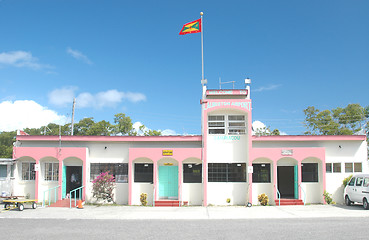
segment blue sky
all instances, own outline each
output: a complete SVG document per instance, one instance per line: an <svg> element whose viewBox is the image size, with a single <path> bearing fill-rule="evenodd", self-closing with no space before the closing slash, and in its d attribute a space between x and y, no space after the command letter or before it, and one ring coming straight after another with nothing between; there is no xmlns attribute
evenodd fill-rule
<svg viewBox="0 0 369 240"><path fill-rule="evenodd" d="M0 132L30 127L38 127L51 121L63 124L70 122L73 96L77 98L75 121L92 116L96 121L105 120L112 122L114 114L122 112L151 129L158 129L177 134L200 134L201 62L200 33L179 36L183 24L200 18L200 12L204 11L204 48L205 76L208 80L208 88L219 89L219 77L224 81L236 81L235 88L244 88L243 80L247 77L252 78L251 95L253 103L253 121L261 121L266 125L292 135L303 134L304 108L314 106L322 110L345 106L350 103L357 103L368 106L369 68L369 1L363 0L316 0L304 1L300 0L186 1L144 1L0 0L0 7L0 119ZM230 83L221 88L233 88Z"/></svg>

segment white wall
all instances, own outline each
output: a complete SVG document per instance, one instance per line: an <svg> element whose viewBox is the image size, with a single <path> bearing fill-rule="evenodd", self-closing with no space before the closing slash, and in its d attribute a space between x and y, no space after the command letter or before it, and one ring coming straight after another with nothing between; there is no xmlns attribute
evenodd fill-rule
<svg viewBox="0 0 369 240"><path fill-rule="evenodd" d="M152 205L153 203L153 184L149 183L133 183L132 190L132 205L141 205L140 198L141 193L146 193L147 195L147 205Z"/></svg>
<svg viewBox="0 0 369 240"><path fill-rule="evenodd" d="M201 206L202 204L202 183L183 183L182 186L182 201L188 201L188 204L191 205Z"/></svg>
<svg viewBox="0 0 369 240"><path fill-rule="evenodd" d="M245 205L247 202L248 195L247 194L248 183L225 183L219 182L215 183L211 182L207 184L208 192L207 197L208 205L212 204L213 205L227 205L227 201L226 203L227 198L231 198L231 202L230 205Z"/></svg>
<svg viewBox="0 0 369 240"><path fill-rule="evenodd" d="M260 205L259 201L258 200L258 195L260 195L264 193L268 196L269 200L269 205L275 205L274 190L274 188L273 183L253 183L252 188L252 204L255 205Z"/></svg>

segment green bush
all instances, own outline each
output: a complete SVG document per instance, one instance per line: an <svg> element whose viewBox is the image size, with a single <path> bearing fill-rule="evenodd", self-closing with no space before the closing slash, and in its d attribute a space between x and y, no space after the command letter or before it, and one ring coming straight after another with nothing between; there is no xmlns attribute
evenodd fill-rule
<svg viewBox="0 0 369 240"><path fill-rule="evenodd" d="M264 193L260 195L258 195L258 200L262 206L266 206L268 204L269 200L268 196Z"/></svg>
<svg viewBox="0 0 369 240"><path fill-rule="evenodd" d="M145 193L141 193L140 198L141 203L143 206L147 206L147 194Z"/></svg>
<svg viewBox="0 0 369 240"><path fill-rule="evenodd" d="M332 195L330 194L326 191L325 190L323 194L325 202L328 204L335 204L335 202L333 202Z"/></svg>
<svg viewBox="0 0 369 240"><path fill-rule="evenodd" d="M343 186L345 187L348 183L352 177L353 176L351 173L351 175L343 179Z"/></svg>

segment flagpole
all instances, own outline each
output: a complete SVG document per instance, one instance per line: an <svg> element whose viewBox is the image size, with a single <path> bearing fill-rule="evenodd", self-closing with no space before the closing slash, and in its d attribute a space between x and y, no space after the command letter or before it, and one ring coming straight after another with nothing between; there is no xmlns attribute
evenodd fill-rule
<svg viewBox="0 0 369 240"><path fill-rule="evenodd" d="M202 27L201 32L201 47L202 63L202 80L204 80L204 63L203 48L203 12L200 12L201 18L201 29Z"/></svg>

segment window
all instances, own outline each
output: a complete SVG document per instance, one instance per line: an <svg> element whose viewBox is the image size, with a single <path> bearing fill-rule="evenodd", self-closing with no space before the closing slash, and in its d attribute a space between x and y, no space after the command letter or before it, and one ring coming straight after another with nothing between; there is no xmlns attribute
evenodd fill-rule
<svg viewBox="0 0 369 240"><path fill-rule="evenodd" d="M363 187L368 187L369 185L369 178L367 177L365 177L364 180Z"/></svg>
<svg viewBox="0 0 369 240"><path fill-rule="evenodd" d="M6 178L7 176L7 165L0 165L0 178Z"/></svg>
<svg viewBox="0 0 369 240"><path fill-rule="evenodd" d="M228 115L226 119L226 115L209 115L208 118L208 133L211 134L219 134L238 135L242 135L246 134L246 119L245 115Z"/></svg>
<svg viewBox="0 0 369 240"><path fill-rule="evenodd" d="M358 172L362 172L362 163L358 163L348 162L350 163L345 163L345 172L347 173Z"/></svg>
<svg viewBox="0 0 369 240"><path fill-rule="evenodd" d="M202 164L183 164L183 182L186 183L202 183Z"/></svg>
<svg viewBox="0 0 369 240"><path fill-rule="evenodd" d="M302 169L302 182L318 182L318 163L303 163L301 167Z"/></svg>
<svg viewBox="0 0 369 240"><path fill-rule="evenodd" d="M326 163L326 173L332 173L332 163Z"/></svg>
<svg viewBox="0 0 369 240"><path fill-rule="evenodd" d="M362 163L354 163L354 172L362 172Z"/></svg>
<svg viewBox="0 0 369 240"><path fill-rule="evenodd" d="M358 177L356 181L356 185L354 186L361 186L363 181L363 177Z"/></svg>
<svg viewBox="0 0 369 240"><path fill-rule="evenodd" d="M348 173L352 173L353 171L353 163L345 163L345 172Z"/></svg>
<svg viewBox="0 0 369 240"><path fill-rule="evenodd" d="M246 182L246 164L244 163L209 163L208 166L208 181L211 182Z"/></svg>
<svg viewBox="0 0 369 240"><path fill-rule="evenodd" d="M354 185L356 178L354 177L352 178L351 178L350 182L347 184L350 186L354 186Z"/></svg>
<svg viewBox="0 0 369 240"><path fill-rule="evenodd" d="M246 134L246 127L245 116L243 115L229 115L228 118L228 134L231 135L235 135Z"/></svg>
<svg viewBox="0 0 369 240"><path fill-rule="evenodd" d="M22 162L22 180L35 180L35 163L27 162Z"/></svg>
<svg viewBox="0 0 369 240"><path fill-rule="evenodd" d="M47 181L58 181L59 179L59 163L45 163L44 174L44 180Z"/></svg>
<svg viewBox="0 0 369 240"><path fill-rule="evenodd" d="M333 172L336 173L341 173L341 163L333 163Z"/></svg>
<svg viewBox="0 0 369 240"><path fill-rule="evenodd" d="M153 164L145 163L137 163L135 164L134 175L134 182L142 182L153 183Z"/></svg>
<svg viewBox="0 0 369 240"><path fill-rule="evenodd" d="M225 134L225 117L222 115L211 115L213 116L208 116L208 124L209 134Z"/></svg>
<svg viewBox="0 0 369 240"><path fill-rule="evenodd" d="M11 170L10 177L13 178L14 177L15 165L16 164L12 164L11 166Z"/></svg>
<svg viewBox="0 0 369 240"><path fill-rule="evenodd" d="M270 173L270 164L252 164L253 167L252 180L255 183L269 183L271 182Z"/></svg>
<svg viewBox="0 0 369 240"><path fill-rule="evenodd" d="M97 176L103 172L108 172L115 177L115 181L118 183L128 183L128 163L91 163L90 174L90 180L93 181Z"/></svg>

